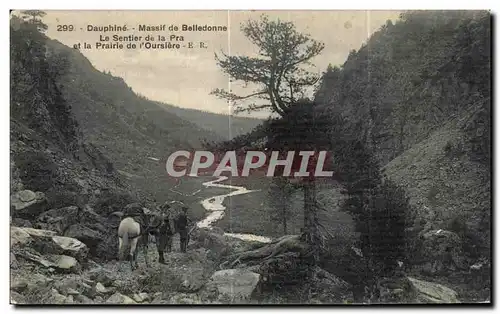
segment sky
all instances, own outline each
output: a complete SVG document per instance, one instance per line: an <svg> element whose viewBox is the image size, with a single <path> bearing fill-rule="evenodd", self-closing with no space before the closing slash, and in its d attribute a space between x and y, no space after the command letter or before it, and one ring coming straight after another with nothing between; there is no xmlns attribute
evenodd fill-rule
<svg viewBox="0 0 500 314"><path fill-rule="evenodd" d="M257 51L254 45L240 32L240 24L249 19L258 19L261 14L267 14L271 20L277 18L293 22L299 32L308 34L313 38L324 43L325 47L322 53L311 60L314 65L310 70L319 74L325 70L329 64L340 65L344 63L350 50L359 48L373 32L380 28L388 19L397 20L400 11L76 11L44 11L48 14L43 19L48 26L47 35L69 46L86 42L92 44L92 49L79 49L99 71L109 71L116 76L122 77L134 91L151 99L180 107L197 109L226 114L230 113L227 101L219 99L209 93L216 88L228 88L229 78L218 68L213 54L222 52L234 55L255 55ZM133 34L144 37L149 34L170 36L172 34L183 36L184 41L179 43L184 46L192 41L196 48L166 49L111 49L105 50L96 48L94 43L99 42L101 34L111 36L116 34L124 36ZM151 25L176 25L180 28L182 24L214 25L227 26L228 30L219 32L186 32L178 31L140 32L137 27L142 24ZM87 31L88 25L99 26L111 25L127 25L129 30L125 32L113 32ZM73 31L58 31L58 25L73 25ZM265 112L253 115L263 117L269 115ZM199 48L199 42L204 42L205 48Z"/></svg>

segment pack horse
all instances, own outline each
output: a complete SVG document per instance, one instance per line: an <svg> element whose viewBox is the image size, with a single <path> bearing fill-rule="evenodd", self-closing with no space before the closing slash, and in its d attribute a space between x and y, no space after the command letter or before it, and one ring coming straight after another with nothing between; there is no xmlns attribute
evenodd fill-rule
<svg viewBox="0 0 500 314"><path fill-rule="evenodd" d="M146 226L147 224L146 219L141 206L138 204L129 204L125 209L125 216L121 221L118 228L119 248L118 247L120 261L126 258L130 260L131 267L134 271L138 266L137 259L137 255L139 247L142 247L144 254L146 266L149 264L147 255L148 245L148 231ZM134 210L138 213L134 215Z"/></svg>

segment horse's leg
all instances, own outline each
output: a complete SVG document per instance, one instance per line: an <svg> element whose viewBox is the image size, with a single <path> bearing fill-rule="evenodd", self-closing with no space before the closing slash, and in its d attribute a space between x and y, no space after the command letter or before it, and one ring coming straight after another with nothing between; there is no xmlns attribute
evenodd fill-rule
<svg viewBox="0 0 500 314"><path fill-rule="evenodd" d="M123 241L121 237L119 237L118 252L117 260L118 264L118 269L121 273L122 269L122 261L123 257L122 255L123 245Z"/></svg>
<svg viewBox="0 0 500 314"><path fill-rule="evenodd" d="M119 262L122 258L121 254L122 252L123 241L121 237L119 237L118 252L118 260Z"/></svg>
<svg viewBox="0 0 500 314"><path fill-rule="evenodd" d="M137 252L136 253L138 238L136 237L130 241L130 252L129 256L130 258L132 271L133 270L137 267L137 265L133 263L136 262Z"/></svg>

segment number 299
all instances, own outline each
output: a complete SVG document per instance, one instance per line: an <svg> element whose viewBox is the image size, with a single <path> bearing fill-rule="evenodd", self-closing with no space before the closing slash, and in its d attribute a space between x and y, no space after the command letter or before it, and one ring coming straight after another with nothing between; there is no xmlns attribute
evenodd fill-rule
<svg viewBox="0 0 500 314"><path fill-rule="evenodd" d="M72 31L74 30L74 26L72 25L57 25L57 31Z"/></svg>

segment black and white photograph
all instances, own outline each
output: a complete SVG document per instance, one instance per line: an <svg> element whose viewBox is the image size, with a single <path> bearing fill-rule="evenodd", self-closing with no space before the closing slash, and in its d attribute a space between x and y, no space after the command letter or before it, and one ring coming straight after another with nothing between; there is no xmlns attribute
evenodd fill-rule
<svg viewBox="0 0 500 314"><path fill-rule="evenodd" d="M76 10L12 9L9 14L10 246L9 295L11 306L36 305L204 306L337 305L344 307L384 305L491 305L493 250L492 149L493 13L488 10Z"/></svg>

